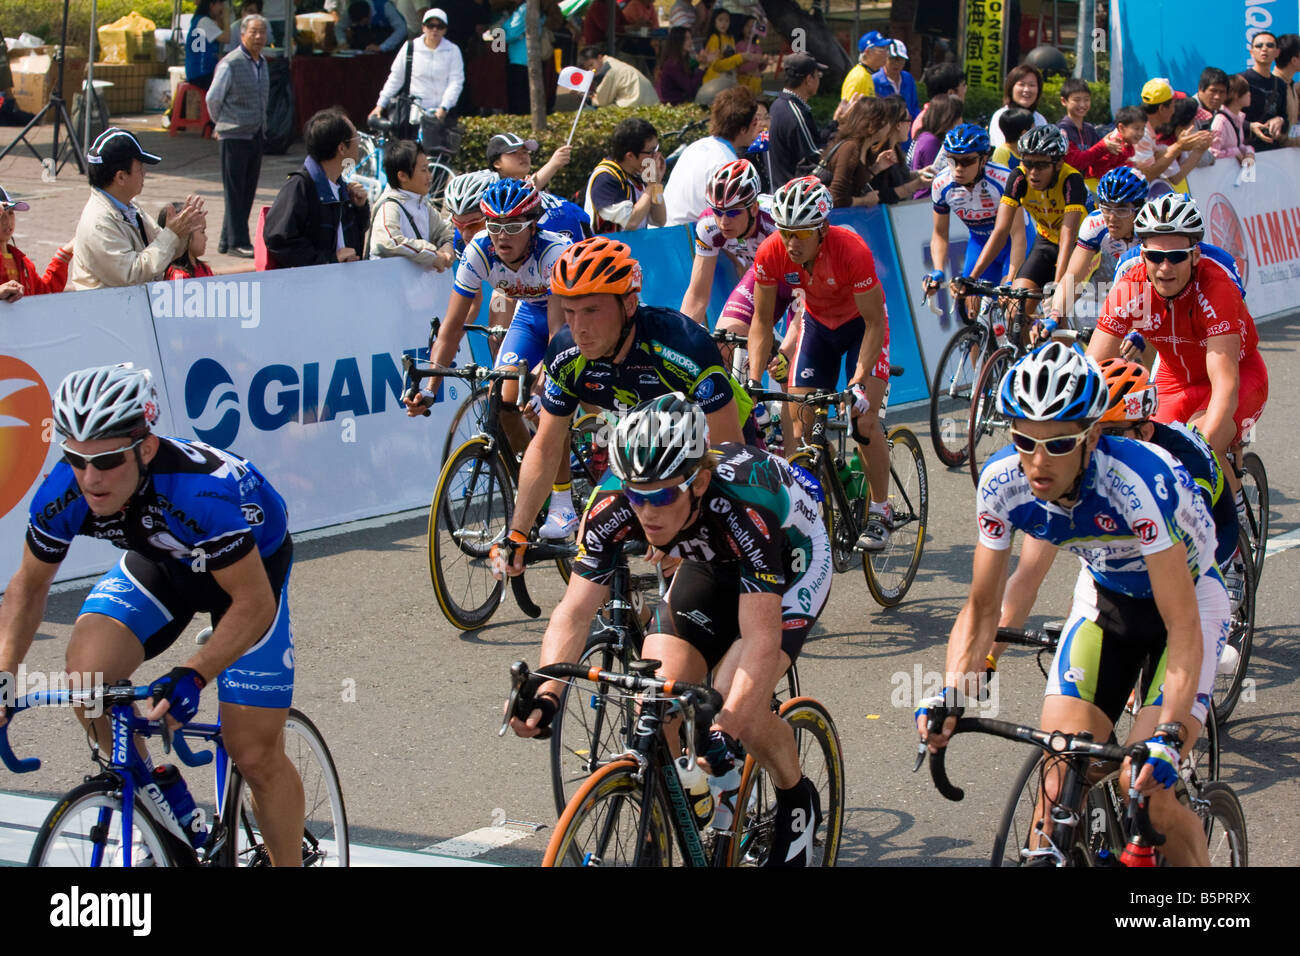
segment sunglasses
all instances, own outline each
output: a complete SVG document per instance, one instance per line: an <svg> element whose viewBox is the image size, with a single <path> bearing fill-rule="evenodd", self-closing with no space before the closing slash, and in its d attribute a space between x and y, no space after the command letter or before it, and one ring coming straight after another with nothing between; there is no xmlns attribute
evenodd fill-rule
<svg viewBox="0 0 1300 956"><path fill-rule="evenodd" d="M748 211L744 208L730 209L720 209L715 207L711 207L711 212L717 217L731 219L742 215Z"/></svg>
<svg viewBox="0 0 1300 956"><path fill-rule="evenodd" d="M1022 160L1021 164L1027 172L1040 171L1050 169L1055 165L1055 161L1051 160L1039 161L1034 161Z"/></svg>
<svg viewBox="0 0 1300 956"><path fill-rule="evenodd" d="M1180 265L1189 259L1193 250L1187 249L1166 251L1150 249L1142 247L1141 251L1143 256L1148 263L1155 266L1168 262L1173 265Z"/></svg>
<svg viewBox="0 0 1300 956"><path fill-rule="evenodd" d="M1265 49L1276 48L1277 44L1273 42L1269 42L1265 42L1259 43L1252 45L1257 49Z"/></svg>
<svg viewBox="0 0 1300 956"><path fill-rule="evenodd" d="M1038 439L1012 428L1010 432L1014 446L1021 453L1031 455L1035 453L1040 445L1044 448L1048 455L1054 457L1059 457L1067 455L1074 451L1087 437L1088 431L1066 436L1059 436L1043 439Z"/></svg>
<svg viewBox="0 0 1300 956"><path fill-rule="evenodd" d="M624 494L630 505L634 507L643 507L648 506L661 507L669 505L676 501L681 494L687 491L700 472L696 471L690 478L678 485L665 488L650 492L638 492L631 489L624 489Z"/></svg>
<svg viewBox="0 0 1300 956"><path fill-rule="evenodd" d="M126 453L140 445L145 439L141 438L123 448L88 456L71 451L64 442L61 446L64 459L74 470L82 471L92 464L98 471L105 472L110 471L122 466L126 459Z"/></svg>
<svg viewBox="0 0 1300 956"><path fill-rule="evenodd" d="M788 240L805 240L813 238L818 234L819 229L777 229L782 238Z"/></svg>
<svg viewBox="0 0 1300 956"><path fill-rule="evenodd" d="M1125 205L1113 205L1102 203L1098 203L1097 208L1104 214L1113 216L1119 218L1130 218L1134 216L1136 210L1133 206Z"/></svg>
<svg viewBox="0 0 1300 956"><path fill-rule="evenodd" d="M1135 423L1129 426L1120 428L1120 427L1104 429L1102 434L1107 437L1127 438L1131 433L1135 433L1138 427L1142 423Z"/></svg>
<svg viewBox="0 0 1300 956"><path fill-rule="evenodd" d="M434 22L427 22L423 24L426 29L430 29L442 31L446 31L447 27L445 24Z"/></svg>
<svg viewBox="0 0 1300 956"><path fill-rule="evenodd" d="M484 222L485 217L481 216L459 216L453 215L451 219L454 225L463 230L467 228Z"/></svg>
<svg viewBox="0 0 1300 956"><path fill-rule="evenodd" d="M527 228L532 225L532 221L525 221L503 222L491 221L486 223L486 230L491 235L516 235L523 232Z"/></svg>
<svg viewBox="0 0 1300 956"><path fill-rule="evenodd" d="M650 156L661 153L661 149L659 145L656 145L653 149L643 150L637 155L644 156Z"/></svg>
<svg viewBox="0 0 1300 956"><path fill-rule="evenodd" d="M951 157L951 163L955 166L961 168L965 168L979 163L980 157L976 155L970 155L966 156L957 156Z"/></svg>

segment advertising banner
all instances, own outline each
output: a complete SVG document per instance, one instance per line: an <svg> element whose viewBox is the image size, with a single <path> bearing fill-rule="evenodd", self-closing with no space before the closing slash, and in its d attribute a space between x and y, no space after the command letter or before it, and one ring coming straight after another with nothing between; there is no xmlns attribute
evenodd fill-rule
<svg viewBox="0 0 1300 956"><path fill-rule="evenodd" d="M986 89L1001 92L1005 70L1006 20L1006 0L966 0L965 46L966 77L969 87Z"/></svg>

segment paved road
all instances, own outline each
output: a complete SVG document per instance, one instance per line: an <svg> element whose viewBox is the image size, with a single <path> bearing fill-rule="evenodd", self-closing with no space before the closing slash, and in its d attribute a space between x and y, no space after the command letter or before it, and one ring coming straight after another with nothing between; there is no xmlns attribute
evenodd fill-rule
<svg viewBox="0 0 1300 956"><path fill-rule="evenodd" d="M510 661L536 662L545 621L528 621L508 602L490 625L472 634L456 632L439 613L428 580L423 517L301 542L292 581L298 669L296 703L321 726L343 777L354 839L367 844L466 855L488 862L533 864L540 859L548 830L493 826L494 818L549 826L553 821L546 747L496 735ZM938 469L931 454L931 520L923 568L904 606L888 612L875 608L858 574L838 576L826 611L799 664L804 688L827 703L837 721L846 755L848 808L842 863L853 865L979 865L985 860L1009 780L1024 758L1021 748L986 738L967 739L949 762L953 779L969 791L964 805L947 804L922 775L911 775L913 686L916 676L939 670L947 632L967 592L973 537L968 473ZM1255 651L1251 664L1254 699L1243 701L1224 733L1223 777L1239 791L1250 827L1253 865L1297 865L1300 851L1288 825L1300 800L1300 733L1300 630L1297 596L1300 550L1284 550L1300 536L1300 511L1295 480L1300 458L1294 423L1300 415L1294 376L1300 373L1300 316L1260 328L1275 390L1257 439L1272 481L1272 533L1277 539L1260 588ZM5 774L0 788L49 795L77 784L86 770L85 751L68 715L46 712L20 720L14 737L20 752L43 755L47 768L24 779ZM56 669L85 589L53 596L28 663L33 669ZM1035 720L1043 682L1030 654L1009 659L1001 674L1000 713L1011 719ZM1066 612L1074 570L1061 560L1041 595L1039 620L1058 618ZM547 612L559 598L558 579L534 574L534 595ZM152 677L179 662L189 648L178 644L141 676ZM912 421L929 453L927 427L914 410L894 412L894 421ZM478 830L473 840L446 843Z"/></svg>

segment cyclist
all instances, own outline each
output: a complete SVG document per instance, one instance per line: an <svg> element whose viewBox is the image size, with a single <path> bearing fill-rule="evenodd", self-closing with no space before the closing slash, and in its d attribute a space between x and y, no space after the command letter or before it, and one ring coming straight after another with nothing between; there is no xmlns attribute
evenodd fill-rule
<svg viewBox="0 0 1300 956"><path fill-rule="evenodd" d="M1098 360L1117 356L1129 330L1138 330L1161 357L1155 380L1161 399L1156 421L1194 424L1220 456L1240 447L1244 431L1258 421L1268 397L1268 373L1258 347L1258 334L1242 293L1223 264L1197 247L1205 231L1196 203L1179 194L1165 194L1143 206L1135 220L1135 231L1141 242L1141 261L1127 270L1121 262L1121 275L1105 301L1088 354ZM1237 498L1238 513L1245 509L1235 471L1227 469L1227 479Z"/></svg>
<svg viewBox="0 0 1300 956"><path fill-rule="evenodd" d="M829 190L815 176L788 181L774 196L772 213L779 232L762 241L755 259L754 319L749 332L749 354L770 355L779 282L787 282L801 298L803 313L797 332L797 354L790 371L790 393L803 395L818 389L836 389L843 358L852 363L848 372L853 395L853 433L868 471L871 498L866 527L856 547L873 552L885 548L890 532L889 453L879 415L889 379L888 318L873 256L865 243L853 230L827 223L832 204ZM795 415L796 439L802 431L801 416Z"/></svg>
<svg viewBox="0 0 1300 956"><path fill-rule="evenodd" d="M923 277L926 298L938 289L944 278L943 268L948 260L950 214L955 214L969 231L962 276L973 276L972 269L992 233L1000 204L1011 170L990 161L992 147L987 131L976 124L965 123L954 127L944 137L944 149L950 163L932 182L933 231L930 244L931 260L935 268ZM1010 280L1025 258L1027 236L1018 228L1010 234L1010 241L977 277L988 282L997 283ZM970 316L975 304L966 301L963 305Z"/></svg>
<svg viewBox="0 0 1300 956"><path fill-rule="evenodd" d="M504 310L510 310L513 300L513 318L496 356L495 367L534 368L545 355L549 338L564 324L558 301L551 297L549 277L552 268L571 243L537 227L541 206L538 191L527 181L500 179L485 188L480 203L487 231L467 244L461 256L445 318L430 355L434 366L449 367L458 349L471 308L484 286L502 295ZM548 514L540 532L543 537L559 539L571 535L578 524L573 506L568 460L557 463ZM529 432L517 407L518 382L507 381L502 390L502 422L513 448L522 449L529 443ZM419 415L437 393L435 388L406 403L409 415Z"/></svg>
<svg viewBox="0 0 1300 956"><path fill-rule="evenodd" d="M462 255L466 244L473 239L482 231L485 221L485 216L480 207L483 193L498 178L491 170L479 170L454 176L449 182L445 194L445 203L455 229L453 237L453 249L458 258Z"/></svg>
<svg viewBox="0 0 1300 956"><path fill-rule="evenodd" d="M75 536L105 539L127 554L92 587L73 628L65 659L70 683L83 673L101 675L104 684L130 679L140 665L167 650L198 612L210 613L216 629L208 642L151 685L153 704L147 716L178 727L194 718L204 685L217 680L224 743L255 794L260 826L275 865L300 866L305 801L300 781L284 750L283 729L294 685L293 642L287 602L293 551L283 498L250 462L205 444L154 434L159 402L149 371L123 364L77 370L63 380L54 398L53 424L63 438L63 456L33 496L24 552L0 607L0 670L13 675L24 658L41 623L49 587ZM76 714L102 749L109 747L107 718L89 719L80 708Z"/></svg>
<svg viewBox="0 0 1300 956"><path fill-rule="evenodd" d="M581 401L609 410L632 407L647 399L674 391L684 391L707 414L711 433L720 441L742 442L742 422L753 429L749 395L725 373L717 347L704 329L676 310L638 304L642 269L625 243L599 235L568 247L553 268L551 282L553 301L560 303L566 325L552 338L545 357L547 382L542 392L538 431L524 454L507 548L493 547L493 557L505 561L512 576L521 572L529 522L541 507L546 491L544 478L567 458L569 419Z"/></svg>
<svg viewBox="0 0 1300 956"><path fill-rule="evenodd" d="M969 693L996 636L1014 530L1068 549L1084 563L1046 691L1040 725L1065 732L1088 731L1105 741L1122 711L1140 671L1144 673L1143 702L1129 740L1145 740L1151 753L1136 782L1149 799L1152 822L1168 837L1164 853L1175 865L1208 864L1205 837L1198 816L1178 803L1173 789L1181 754L1198 738L1209 703L1218 651L1227 636L1229 604L1214 558L1215 527L1191 474L1168 453L1153 445L1103 436L1097 423L1110 403L1105 381L1095 364L1071 347L1052 341L1018 360L1003 380L998 393L998 411L1012 420L1013 445L991 458L983 470L976 499L979 534L970 595L954 626L948 645L943 696L923 700L917 710L917 729L933 751L946 745L964 693ZM1048 773L1044 785L1045 800L1054 800L1060 776Z"/></svg>
<svg viewBox="0 0 1300 956"><path fill-rule="evenodd" d="M1078 235L1080 222L1086 213L1087 187L1081 174L1063 161L1069 147L1064 132L1056 125L1038 125L1020 137L1021 162L1008 178L1001 200L994 229L971 271L971 275L981 275L1002 251L1013 229L1019 212L1022 208L1032 219L1037 235L1032 248L1016 276L1015 287L1038 291L1052 281L1059 284L1066 271ZM1012 308L1020 310L1021 302L1015 301Z"/></svg>
<svg viewBox="0 0 1300 956"><path fill-rule="evenodd" d="M709 671L726 701L713 726L706 764L712 774L725 773L731 737L742 742L774 780L778 807L770 865L808 865L821 812L815 788L802 774L793 732L770 710L774 688L798 655L828 596L832 577L827 535L818 511L816 483L779 457L748 446L725 442L710 452L705 413L679 392L645 401L619 422L610 451L611 475L600 485L587 512L573 576L544 636L542 664L577 660L584 646L590 623L608 597L608 587L623 540L644 540L665 555L682 559L648 629L642 655L663 662L658 674L699 683ZM559 682L548 682L518 708L511 725L520 736L531 737L550 724L558 705Z"/></svg>

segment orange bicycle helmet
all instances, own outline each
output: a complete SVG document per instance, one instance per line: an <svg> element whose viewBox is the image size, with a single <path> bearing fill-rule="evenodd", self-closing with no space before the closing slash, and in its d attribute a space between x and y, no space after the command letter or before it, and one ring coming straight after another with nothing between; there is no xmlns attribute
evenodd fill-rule
<svg viewBox="0 0 1300 956"><path fill-rule="evenodd" d="M640 291L642 280L641 267L625 243L602 236L595 236L570 245L552 268L552 294L564 296L580 296L604 293L619 295Z"/></svg>
<svg viewBox="0 0 1300 956"><path fill-rule="evenodd" d="M1146 368L1138 363L1112 357L1100 363L1100 368L1107 385L1109 396L1108 408L1099 420L1102 424L1113 423L1138 423L1146 421L1156 412L1158 405L1157 391Z"/></svg>

